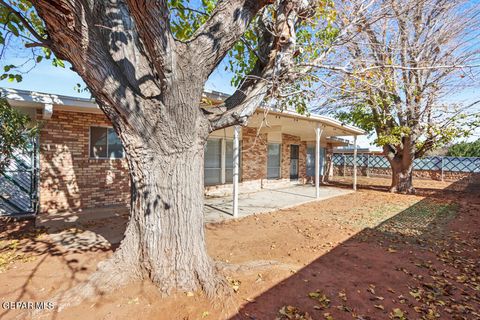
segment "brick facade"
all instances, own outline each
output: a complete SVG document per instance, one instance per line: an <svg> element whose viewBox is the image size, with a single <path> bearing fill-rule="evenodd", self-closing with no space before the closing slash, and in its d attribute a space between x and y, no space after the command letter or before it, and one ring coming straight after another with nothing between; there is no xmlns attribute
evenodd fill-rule
<svg viewBox="0 0 480 320"><path fill-rule="evenodd" d="M242 167L242 181L265 179L267 174L267 134L263 134L261 133L257 135L257 128L244 127L242 130L242 161L241 159Z"/></svg>
<svg viewBox="0 0 480 320"><path fill-rule="evenodd" d="M90 159L89 152L89 144L90 126L110 126L108 119L102 114L96 114L60 111L55 111L51 119L45 121L40 133L40 211L50 213L106 206L121 205L125 206L129 200L129 184L128 167L125 159Z"/></svg>
<svg viewBox="0 0 480 320"><path fill-rule="evenodd" d="M130 193L128 167L125 159L91 159L89 153L90 126L111 126L107 118L102 114L82 113L56 110L51 119L46 120L40 132L40 211L44 213L52 213L108 206L125 206L129 204ZM267 170L268 138L266 133L257 134L257 128L242 127L241 180L245 189L255 189L288 182L290 177L290 146L294 144L299 145L299 182L306 182L306 160L307 144L298 137L286 134L281 134L281 180L266 180ZM216 189L221 186L211 186Z"/></svg>

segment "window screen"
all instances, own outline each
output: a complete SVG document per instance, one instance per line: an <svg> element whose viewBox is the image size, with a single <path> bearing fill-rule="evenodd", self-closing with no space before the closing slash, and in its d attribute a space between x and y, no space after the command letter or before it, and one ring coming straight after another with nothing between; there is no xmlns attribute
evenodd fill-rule
<svg viewBox="0 0 480 320"><path fill-rule="evenodd" d="M107 128L96 127L92 127L90 133L90 156L93 158L106 158L107 156Z"/></svg>
<svg viewBox="0 0 480 320"><path fill-rule="evenodd" d="M113 128L99 127L90 127L90 157L95 158L124 158L124 152L123 147L121 141L115 132Z"/></svg>
<svg viewBox="0 0 480 320"><path fill-rule="evenodd" d="M315 147L310 145L307 149L307 157L306 161L307 165L306 166L307 172L307 176L315 176ZM325 152L325 148L320 148L320 175L324 175L324 164Z"/></svg>
<svg viewBox="0 0 480 320"><path fill-rule="evenodd" d="M230 183L233 182L233 140L226 140L225 162L225 181ZM241 171L241 143L239 143L239 179L241 175L240 169Z"/></svg>
<svg viewBox="0 0 480 320"><path fill-rule="evenodd" d="M123 158L124 154L123 146L122 145L121 141L113 129L114 128L108 128L107 132L107 138L108 136L107 143L108 157L111 158Z"/></svg>
<svg viewBox="0 0 480 320"><path fill-rule="evenodd" d="M205 185L210 185L217 184L221 183L221 139L208 139L204 152L205 165L204 166L204 176L205 182L204 180Z"/></svg>
<svg viewBox="0 0 480 320"><path fill-rule="evenodd" d="M267 178L270 179L280 178L280 155L281 145L279 144L268 144L268 149L267 170Z"/></svg>

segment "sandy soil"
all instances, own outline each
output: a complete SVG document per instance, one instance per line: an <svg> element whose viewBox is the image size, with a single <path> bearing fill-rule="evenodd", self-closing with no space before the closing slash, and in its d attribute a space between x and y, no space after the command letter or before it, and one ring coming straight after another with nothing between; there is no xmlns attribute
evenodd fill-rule
<svg viewBox="0 0 480 320"><path fill-rule="evenodd" d="M250 216L244 219L206 226L208 249L212 257L226 267L224 271L236 292L231 296L210 302L199 292L191 293L179 292L163 298L149 282L135 283L111 293L101 294L96 298L60 312L44 312L38 317L48 319L345 319L480 319L480 178L468 180L452 183L416 180L417 195L398 195L385 192L389 181L381 178L359 178L360 188L356 193L272 213ZM73 246L55 245L51 232L36 228L30 223L16 224L1 222L0 229L0 301L47 301L54 295L79 283L95 270L97 263L110 255L115 246L99 241L98 245L82 245L82 236L87 232L101 235L106 239L116 239L121 233L126 218L116 218L97 221L84 221L63 231L70 233ZM6 310L0 307L0 319L29 319L32 315L21 310ZM346 188L350 180L339 178L333 184Z"/></svg>

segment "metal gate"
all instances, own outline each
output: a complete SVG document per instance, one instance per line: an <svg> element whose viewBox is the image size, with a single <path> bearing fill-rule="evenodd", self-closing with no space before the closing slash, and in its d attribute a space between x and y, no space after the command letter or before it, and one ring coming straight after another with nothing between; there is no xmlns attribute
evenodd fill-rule
<svg viewBox="0 0 480 320"><path fill-rule="evenodd" d="M10 216L14 217L23 216L33 216L38 212L39 196L38 188L39 182L39 163L38 138L34 138L31 142L26 150L16 152L4 171L0 173L0 216Z"/></svg>

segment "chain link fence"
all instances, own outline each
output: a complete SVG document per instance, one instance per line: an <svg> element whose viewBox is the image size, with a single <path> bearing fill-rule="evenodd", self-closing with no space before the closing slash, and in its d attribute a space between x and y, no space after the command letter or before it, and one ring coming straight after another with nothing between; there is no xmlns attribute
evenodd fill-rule
<svg viewBox="0 0 480 320"><path fill-rule="evenodd" d="M414 170L437 172L441 174L442 180L445 173L480 173L480 157L458 157L436 156L431 157L426 157L414 160ZM390 165L385 156L380 155L358 154L357 157L357 168L365 170L367 175L376 169L390 169ZM343 168L343 172L345 172L347 168L353 168L354 158L352 154L344 154L334 153L332 159L333 165L339 168Z"/></svg>

